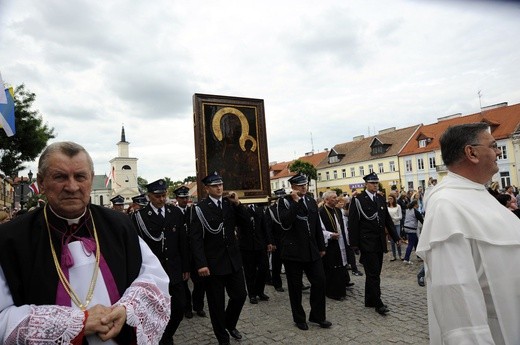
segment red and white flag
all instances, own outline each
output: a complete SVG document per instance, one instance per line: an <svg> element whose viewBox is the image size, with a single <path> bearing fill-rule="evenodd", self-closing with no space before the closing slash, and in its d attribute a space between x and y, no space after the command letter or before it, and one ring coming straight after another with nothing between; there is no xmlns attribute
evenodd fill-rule
<svg viewBox="0 0 520 345"><path fill-rule="evenodd" d="M40 194L39 191L39 189L37 181L33 182L30 186L29 184L29 187L34 194Z"/></svg>
<svg viewBox="0 0 520 345"><path fill-rule="evenodd" d="M112 167L112 169L109 174L106 178L105 183L105 188L108 188L109 182L113 179L114 167Z"/></svg>

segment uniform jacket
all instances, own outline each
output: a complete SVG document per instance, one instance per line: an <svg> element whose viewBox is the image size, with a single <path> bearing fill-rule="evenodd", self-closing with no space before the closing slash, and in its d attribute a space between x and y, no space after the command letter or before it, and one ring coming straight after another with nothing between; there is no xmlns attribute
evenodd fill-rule
<svg viewBox="0 0 520 345"><path fill-rule="evenodd" d="M242 266L241 257L236 234L236 229L238 225L245 225L249 220L249 214L242 204L236 205L232 204L225 196L222 200L222 209L219 209L215 203L209 198L202 199L195 207L189 235L190 243L194 265L197 270L203 267L208 267L212 275L226 275L238 271ZM203 222L195 209L198 209L210 228L217 230L222 222L223 226L221 233L214 234L204 227Z"/></svg>
<svg viewBox="0 0 520 345"><path fill-rule="evenodd" d="M360 250L370 252L387 252L385 226L394 242L400 239L396 233L394 224L388 212L387 205L384 197L376 193L376 202L373 201L367 193L364 191L353 198L350 204L349 215L349 228L348 232L349 234L350 246L359 248ZM378 216L371 220L367 219L365 215L370 218L375 214ZM362 210L359 209L358 204L361 208Z"/></svg>
<svg viewBox="0 0 520 345"><path fill-rule="evenodd" d="M320 252L325 250L324 238L318 216L318 207L316 201L305 194L298 202L295 202L290 195L280 199L279 210L280 218L283 230L282 241L281 256L282 260L287 260L303 262L311 262L320 259Z"/></svg>
<svg viewBox="0 0 520 345"><path fill-rule="evenodd" d="M189 272L189 263L187 251L187 240L184 216L179 208L169 205L165 205L165 217L157 215L149 204L138 211L148 232L155 238L160 237L163 232L165 237L164 244L160 241L156 241L148 236L140 227L135 214L131 217L137 229L139 234L158 258L170 278L171 285L183 281L182 272Z"/></svg>
<svg viewBox="0 0 520 345"><path fill-rule="evenodd" d="M267 232L267 227L264 209L264 207L255 205L253 210L249 204L246 208L249 215L249 220L246 226L241 226L238 233L240 250L261 251L261 250L266 251L267 244L272 244L269 240Z"/></svg>

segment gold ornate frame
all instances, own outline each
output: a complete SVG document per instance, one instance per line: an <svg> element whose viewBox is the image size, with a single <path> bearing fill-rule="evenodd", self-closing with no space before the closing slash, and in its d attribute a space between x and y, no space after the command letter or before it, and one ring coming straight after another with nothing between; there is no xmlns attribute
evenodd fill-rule
<svg viewBox="0 0 520 345"><path fill-rule="evenodd" d="M198 198L204 197L204 187L200 180L215 170L223 177L225 191L235 191L244 202L267 202L270 195L270 184L264 109L264 102L260 99L245 98L200 94L194 94L193 98L194 116L194 126Z"/></svg>

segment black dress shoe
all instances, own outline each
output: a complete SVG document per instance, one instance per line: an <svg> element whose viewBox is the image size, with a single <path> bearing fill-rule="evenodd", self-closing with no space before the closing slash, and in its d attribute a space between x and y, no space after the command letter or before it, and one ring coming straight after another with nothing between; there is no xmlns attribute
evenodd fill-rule
<svg viewBox="0 0 520 345"><path fill-rule="evenodd" d="M279 286L281 287L277 287L274 289L278 292L284 292L285 291L283 287Z"/></svg>
<svg viewBox="0 0 520 345"><path fill-rule="evenodd" d="M351 287L355 285L355 283L351 282L350 282L346 284L346 287Z"/></svg>
<svg viewBox="0 0 520 345"><path fill-rule="evenodd" d="M358 270L354 271L351 273L356 276L363 276L363 273Z"/></svg>
<svg viewBox="0 0 520 345"><path fill-rule="evenodd" d="M249 299L251 304L258 304L258 301L256 297L252 297Z"/></svg>
<svg viewBox="0 0 520 345"><path fill-rule="evenodd" d="M309 322L315 323L319 325L322 328L327 328L331 327L332 323L329 321L325 320L321 321L317 321L315 320L309 319Z"/></svg>
<svg viewBox="0 0 520 345"><path fill-rule="evenodd" d="M240 332L239 332L236 328L232 330L228 330L229 334L234 338L239 340L242 339L242 336Z"/></svg>
<svg viewBox="0 0 520 345"><path fill-rule="evenodd" d="M327 294L326 298L327 297L334 300L338 301L342 301L346 298L342 296L328 296Z"/></svg>
<svg viewBox="0 0 520 345"><path fill-rule="evenodd" d="M301 322L303 323L296 323L296 326L301 330L308 330L309 328L307 323L305 322Z"/></svg>
<svg viewBox="0 0 520 345"><path fill-rule="evenodd" d="M268 296L264 293L262 293L258 295L258 299L262 301L267 301L269 300L269 296Z"/></svg>
<svg viewBox="0 0 520 345"><path fill-rule="evenodd" d="M185 312L185 316L188 320L189 319L193 318L193 312L190 310Z"/></svg>
<svg viewBox="0 0 520 345"><path fill-rule="evenodd" d="M206 317L206 314L204 310L199 310L201 311L196 311L196 314L200 317Z"/></svg>
<svg viewBox="0 0 520 345"><path fill-rule="evenodd" d="M302 291L304 291L310 289L311 286L309 285L302 285Z"/></svg>
<svg viewBox="0 0 520 345"><path fill-rule="evenodd" d="M382 305L384 306L378 307L375 308L376 312L380 314L381 315L386 315L389 311L389 310L386 306Z"/></svg>

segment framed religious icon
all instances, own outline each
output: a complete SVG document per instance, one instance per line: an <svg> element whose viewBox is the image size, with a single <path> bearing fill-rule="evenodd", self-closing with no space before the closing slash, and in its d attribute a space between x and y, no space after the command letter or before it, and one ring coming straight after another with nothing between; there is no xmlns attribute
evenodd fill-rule
<svg viewBox="0 0 520 345"><path fill-rule="evenodd" d="M225 194L233 190L245 203L260 202L268 201L270 194L270 184L264 109L264 102L260 99L256 99L199 94L194 94L193 98L194 114L194 125L198 196L200 200L204 195L204 187L201 182L204 177L216 171L223 178Z"/></svg>

